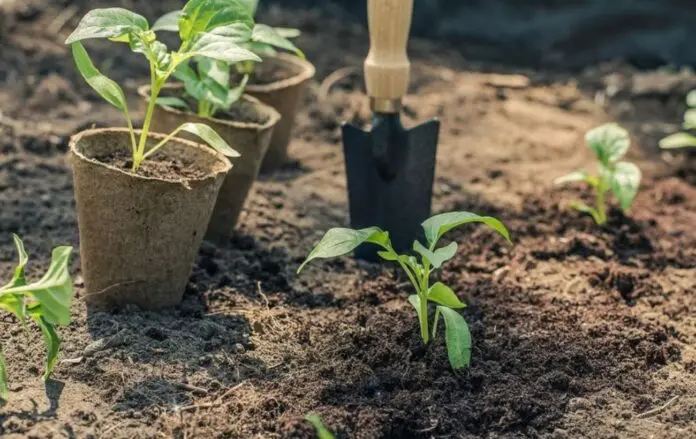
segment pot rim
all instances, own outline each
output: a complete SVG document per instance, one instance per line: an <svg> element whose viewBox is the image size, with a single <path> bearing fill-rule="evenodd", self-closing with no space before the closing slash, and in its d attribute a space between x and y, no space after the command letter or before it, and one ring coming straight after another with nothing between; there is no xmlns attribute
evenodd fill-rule
<svg viewBox="0 0 696 439"><path fill-rule="evenodd" d="M202 182L211 179L215 179L221 174L226 174L232 167L230 160L210 147L176 137L172 138L169 142L176 142L185 146L197 149L202 153L209 154L215 157L219 166L213 165L211 171L204 176L199 178L182 178L178 180L170 180L153 177L141 176L95 159L88 157L78 150L77 145L84 138L104 134L123 134L128 135L130 131L128 128L116 127L83 130L71 136L69 144L71 153L80 160L142 181L154 181L162 183L177 185L183 185L189 188L189 183L196 182ZM152 132L148 134L148 138L162 140L168 136L164 134ZM135 130L135 134L140 134L143 130ZM162 149L166 152L166 144Z"/></svg>
<svg viewBox="0 0 696 439"><path fill-rule="evenodd" d="M261 110L262 113L268 116L268 120L262 124L250 122L243 122L232 120L205 116L200 116L194 113L184 111L168 106L158 106L162 110L182 116L194 116L203 120L208 120L214 123L229 126L234 128L249 129L261 132L274 127L282 117L279 112L272 107L247 94L243 94L241 99L245 100ZM147 102L148 101L150 85L143 85L138 88L138 95ZM175 90L184 88L184 83L173 83L169 84L165 84L161 89Z"/></svg>
<svg viewBox="0 0 696 439"><path fill-rule="evenodd" d="M266 84L251 84L247 85L247 90L256 93L267 93L295 86L309 80L315 76L316 72L315 66L307 60L291 54L282 52L265 58L270 59L275 59L286 65L290 64L302 68L299 73L288 78Z"/></svg>

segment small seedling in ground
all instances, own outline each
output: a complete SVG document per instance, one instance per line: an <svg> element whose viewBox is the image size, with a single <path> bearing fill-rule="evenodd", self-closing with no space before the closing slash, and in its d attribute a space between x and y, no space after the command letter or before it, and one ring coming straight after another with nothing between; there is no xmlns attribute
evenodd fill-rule
<svg viewBox="0 0 696 439"><path fill-rule="evenodd" d="M18 236L13 235L19 258L19 262L9 283L0 288L0 309L14 314L23 326L28 338L27 320L32 319L39 327L44 337L47 351L47 358L43 380L48 379L56 364L60 346L60 340L54 328L58 325L68 325L71 315L70 310L73 291L71 278L68 269L68 264L72 248L67 246L55 248L52 253L52 259L46 274L38 281L30 284L26 284L25 269L28 259L23 243ZM8 398L8 379L4 359L0 349L0 402L6 402Z"/></svg>
<svg viewBox="0 0 696 439"><path fill-rule="evenodd" d="M297 31L290 29L275 29L265 25L239 22L216 32L232 40L242 48L258 56L253 59L240 59L236 62L228 62L224 60L198 56L193 58L195 66L191 66L188 62L181 63L172 74L183 83L187 95L196 101L196 114L202 117L213 117L220 111L228 111L240 98L243 94L250 76L253 72L256 64L262 60L259 56L265 56L276 54L274 47L287 50L304 57L301 51L286 37L299 35ZM177 31L179 22L184 11L172 11L158 20L155 26L158 30ZM164 97L157 100L160 105L183 109L190 112L194 112L187 100L179 97ZM254 15L257 5L256 1L240 0L250 17ZM230 71L231 67L242 75L238 84L232 87Z"/></svg>
<svg viewBox="0 0 696 439"><path fill-rule="evenodd" d="M73 33L66 39L66 44L71 44L74 58L80 72L87 82L108 102L124 113L131 135L133 162L133 171L137 171L143 160L152 155L179 133L183 131L196 135L220 152L231 157L240 156L218 134L207 125L198 123L184 123L159 143L146 150L148 137L154 109L162 88L170 77L183 65L193 58L215 60L230 64L246 61L260 61L258 56L242 46L246 41L246 34L238 29L253 28L253 19L246 5L239 0L190 0L176 16L168 15L161 18L151 28L144 17L122 8L95 9L87 13ZM118 84L104 75L94 66L81 41L96 38L107 38L111 41L128 44L132 51L144 55L149 63L151 82L149 101L140 138L136 138L124 93ZM181 40L179 50L171 51L157 39L156 32L164 30L177 30Z"/></svg>
<svg viewBox="0 0 696 439"><path fill-rule="evenodd" d="M628 132L616 124L611 123L600 126L589 131L584 139L598 160L598 175L592 175L584 171L577 171L555 180L555 184L565 184L575 182L585 182L593 188L595 193L595 206L591 207L579 201L573 202L572 207L582 212L590 214L598 225L604 225L607 221L606 195L610 192L615 196L624 212L628 212L637 194L641 179L641 173L638 167L632 163L620 160L627 152L630 146L630 138Z"/></svg>
<svg viewBox="0 0 696 439"><path fill-rule="evenodd" d="M304 418L314 426L318 439L335 439L335 437L327 427L323 423L321 419L318 415L313 414L309 414Z"/></svg>
<svg viewBox="0 0 696 439"><path fill-rule="evenodd" d="M431 217L422 224L427 242L427 246L416 240L413 245L413 252L420 256L420 260L415 256L397 254L392 247L388 233L377 227L355 230L344 228L336 228L329 230L298 269L298 274L311 261L318 258L331 258L348 254L360 245L366 243L375 244L383 249L377 253L383 260L397 262L407 275L416 292L407 298L417 313L422 341L426 345L436 336L440 315L445 321L445 338L450 364L454 370L466 367L470 363L471 349L471 338L467 323L456 310L467 307L459 299L451 288L440 282L431 285L430 278L433 271L455 256L458 245L454 242L439 248L438 243L444 234L455 228L468 223L483 223L499 233L510 243L509 231L500 221L492 217L482 216L467 212L450 212ZM431 326L429 322L429 302L436 303L434 317Z"/></svg>
<svg viewBox="0 0 696 439"><path fill-rule="evenodd" d="M686 132L680 132L668 136L661 140L659 145L663 149L675 149L696 147L696 136L693 135ZM696 89L687 95L686 101L688 108L684 115L682 127L685 131L692 130L696 130Z"/></svg>

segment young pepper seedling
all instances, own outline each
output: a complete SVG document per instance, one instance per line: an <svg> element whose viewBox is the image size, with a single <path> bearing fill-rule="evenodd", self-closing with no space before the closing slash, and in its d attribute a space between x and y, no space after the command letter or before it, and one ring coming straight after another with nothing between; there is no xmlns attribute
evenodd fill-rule
<svg viewBox="0 0 696 439"><path fill-rule="evenodd" d="M467 307L452 290L440 281L430 285L430 277L434 270L441 268L444 263L453 258L457 250L457 245L454 241L448 245L438 248L438 243L444 234L455 228L468 223L483 223L497 232L510 242L509 232L502 222L495 218L462 211L439 214L428 219L422 225L427 243L427 247L417 240L413 244L413 251L421 257L419 261L415 256L397 254L392 247L388 232L376 227L357 230L345 228L335 228L328 231L298 269L298 275L310 261L319 258L330 258L337 257L350 253L361 244L368 243L375 244L383 249L377 253L382 259L398 263L406 274L417 294L409 296L408 300L415 309L418 317L422 342L427 345L436 335L439 317L443 317L445 324L445 338L450 365L455 370L469 366L471 353L471 338L468 326L464 318L455 310ZM429 320L429 302L436 303L434 317L431 326Z"/></svg>
<svg viewBox="0 0 696 439"><path fill-rule="evenodd" d="M584 171L577 171L556 179L554 183L559 185L575 182L585 182L593 188L595 193L595 206L591 207L579 201L572 202L572 207L583 213L590 214L598 225L604 225L607 221L606 195L610 192L614 194L624 212L629 210L637 194L641 179L641 170L632 163L620 160L627 152L630 146L630 137L627 131L616 124L610 123L602 125L591 130L585 136L586 143L595 155L598 161L598 175L592 175Z"/></svg>
<svg viewBox="0 0 696 439"><path fill-rule="evenodd" d="M300 32L293 29L275 28L256 23L250 26L242 21L215 31L234 41L241 47L257 55L257 59L241 59L235 63L209 57L193 57L194 67L187 62L180 64L172 75L184 84L186 94L196 101L195 113L202 117L213 117L220 111L228 111L242 96L256 64L261 60L260 56L270 56L276 53L275 48L286 50L304 58L304 54L287 38L298 36ZM155 25L158 30L169 31L177 31L177 24L185 11L173 11L162 16ZM179 97L164 97L157 100L159 105L182 109L190 112L194 111L186 100ZM239 0L252 18L258 5L256 0ZM232 85L230 71L232 67L242 76L238 84Z"/></svg>
<svg viewBox="0 0 696 439"><path fill-rule="evenodd" d="M53 250L51 263L45 275L37 282L27 284L25 274L28 257L22 241L17 235L13 235L18 254L19 261L12 278L8 283L0 288L0 309L14 314L19 320L28 336L26 323L28 319L33 320L40 328L45 340L47 355L45 370L43 377L44 381L49 378L56 364L61 342L54 328L59 325L66 325L70 322L71 314L70 310L73 293L72 280L69 273L68 265L72 247L66 246L58 247ZM3 355L0 348L0 402L6 402L8 398L8 379Z"/></svg>
<svg viewBox="0 0 696 439"><path fill-rule="evenodd" d="M238 27L253 27L254 23L246 5L239 0L190 0L176 17L163 17L150 28L147 19L126 9L120 8L95 9L85 15L74 32L66 39L66 44L70 44L78 69L88 84L108 102L124 113L130 132L133 160L133 172L137 171L143 160L152 155L179 133L183 131L196 135L218 151L230 157L240 156L211 127L200 123L186 123L177 128L159 143L147 149L147 142L154 109L162 88L178 67L193 57L212 59L228 63L247 61L260 61L260 57L240 45L245 42L229 35ZM101 73L93 64L81 41L95 38L106 38L113 42L127 43L133 52L143 54L149 62L151 81L150 96L139 140L136 138L124 93L118 84ZM170 52L164 44L157 40L156 32L163 30L172 30L173 26L179 33L181 44L178 50Z"/></svg>

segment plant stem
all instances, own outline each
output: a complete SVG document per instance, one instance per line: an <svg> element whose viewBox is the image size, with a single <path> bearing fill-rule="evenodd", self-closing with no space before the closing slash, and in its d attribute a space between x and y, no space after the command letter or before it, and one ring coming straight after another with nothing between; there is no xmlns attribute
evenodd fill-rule
<svg viewBox="0 0 696 439"><path fill-rule="evenodd" d="M135 152L133 159L133 171L135 173L144 159L145 149L154 112L156 106L156 102L163 84L163 81L157 78L155 71L155 67L151 62L151 87L149 101L137 150Z"/></svg>
<svg viewBox="0 0 696 439"><path fill-rule="evenodd" d="M598 225L602 225L606 224L607 220L605 198L606 190L602 181L597 187L596 206L596 221Z"/></svg>
<svg viewBox="0 0 696 439"><path fill-rule="evenodd" d="M423 275L420 280L419 297L420 295L420 305L421 309L419 315L420 320L421 336L425 345L429 343L430 334L429 333L428 306L428 299L429 283L430 269L428 265L424 266Z"/></svg>

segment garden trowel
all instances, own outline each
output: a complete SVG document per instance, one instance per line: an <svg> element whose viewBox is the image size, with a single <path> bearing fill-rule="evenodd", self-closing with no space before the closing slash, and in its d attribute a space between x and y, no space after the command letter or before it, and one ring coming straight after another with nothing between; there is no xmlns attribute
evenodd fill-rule
<svg viewBox="0 0 696 439"><path fill-rule="evenodd" d="M357 229L376 225L389 232L394 249L403 252L411 249L413 240L419 237L422 232L420 224L430 216L433 183L439 130L439 120L433 120L409 129L404 128L400 120L402 98L407 92L410 74L410 64L406 51L412 16L413 0L368 0L368 16L371 47L364 66L366 86L373 115L371 131L364 131L358 127L345 123L343 127L343 139L348 189L351 226ZM356 257L364 259L376 259L374 249L363 246L356 251Z"/></svg>

